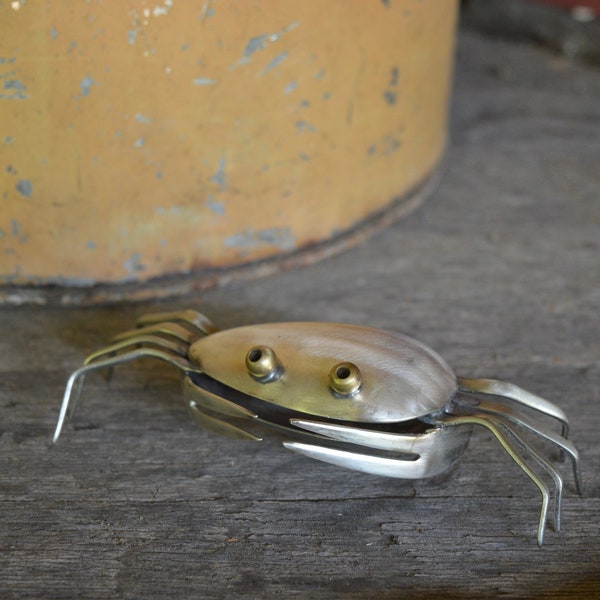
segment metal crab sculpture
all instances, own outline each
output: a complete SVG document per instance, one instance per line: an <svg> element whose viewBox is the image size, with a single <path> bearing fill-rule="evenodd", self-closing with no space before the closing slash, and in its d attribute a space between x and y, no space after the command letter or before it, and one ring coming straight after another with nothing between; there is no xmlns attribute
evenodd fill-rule
<svg viewBox="0 0 600 600"><path fill-rule="evenodd" d="M461 457L469 441L473 424L490 430L510 457L535 484L543 496L537 532L538 545L542 545L552 491L543 478L544 473L554 481L554 530L559 531L563 478L557 467L541 454L545 446L553 446L572 460L577 491L582 493L578 451L567 438L568 420L561 408L508 382L457 377L444 360L431 349L411 337L362 326L330 323L267 323L218 331L204 315L191 310L181 312L148 315L138 320L137 329L119 335L112 344L90 355L68 380L53 441L57 442L73 395L78 398L85 374L147 356L171 363L184 373L183 388L186 405L192 417L201 426L231 438L260 441L264 432L277 430L284 435L283 446L308 457L371 474L408 479L428 478L446 470ZM560 434L533 421L520 408L555 419L561 426Z"/></svg>

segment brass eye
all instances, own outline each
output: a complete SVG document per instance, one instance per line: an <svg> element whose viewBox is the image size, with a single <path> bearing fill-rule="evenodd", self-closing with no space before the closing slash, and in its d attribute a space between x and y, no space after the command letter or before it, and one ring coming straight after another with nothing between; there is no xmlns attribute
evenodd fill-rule
<svg viewBox="0 0 600 600"><path fill-rule="evenodd" d="M334 366L329 373L329 384L331 389L336 393L343 396L350 396L358 392L361 386L361 373L359 369L355 364L348 362L343 362Z"/></svg>
<svg viewBox="0 0 600 600"><path fill-rule="evenodd" d="M269 346L255 346L246 354L246 368L251 376L261 382L267 382L276 380L281 376L283 369L274 351Z"/></svg>

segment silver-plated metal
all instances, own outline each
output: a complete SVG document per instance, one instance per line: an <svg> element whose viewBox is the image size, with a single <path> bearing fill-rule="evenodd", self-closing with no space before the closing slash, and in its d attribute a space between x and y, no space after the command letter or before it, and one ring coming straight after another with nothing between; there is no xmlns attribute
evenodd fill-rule
<svg viewBox="0 0 600 600"><path fill-rule="evenodd" d="M154 313L143 315L137 320L137 326L141 327L159 324L167 322L178 323L188 327L195 331L197 335L208 335L217 331L216 327L211 320L201 313L192 309L182 310L184 311Z"/></svg>
<svg viewBox="0 0 600 600"><path fill-rule="evenodd" d="M542 546L550 505L554 501L551 523L558 532L564 483L561 472L544 451L550 445L571 459L577 490L582 495L580 460L575 446L567 439L568 420L561 408L515 385L495 380L457 377L442 358L421 343L409 337L360 326L326 323L271 323L218 331L208 318L193 310L142 316L135 329L120 334L108 346L90 355L68 380L53 440L57 441L66 418L78 398L85 376L90 372L105 369L140 358L158 358L183 371L183 394L189 413L198 425L229 438L259 441L268 433L280 435L284 447L314 459L362 472L398 478L421 479L444 472L461 457L468 444L473 426L478 425L492 432L506 452L537 487L542 497L537 533L538 544ZM562 430L559 434L539 420L558 421Z"/></svg>

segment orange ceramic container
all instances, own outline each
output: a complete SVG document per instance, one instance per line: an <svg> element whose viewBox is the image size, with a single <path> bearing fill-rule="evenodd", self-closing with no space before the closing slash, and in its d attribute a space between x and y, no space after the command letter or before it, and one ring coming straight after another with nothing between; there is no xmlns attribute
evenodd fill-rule
<svg viewBox="0 0 600 600"><path fill-rule="evenodd" d="M456 11L456 1L268 0L149 0L72 2L8 0L0 5L0 297L5 301L28 297L27 289L38 299L47 285L82 291L80 300L104 283L104 299L120 284L145 283L146 295L159 293L163 276L190 275L200 285L247 264L265 264L285 257L319 255L324 242L338 243L391 205L415 204L415 195L435 171L444 150Z"/></svg>

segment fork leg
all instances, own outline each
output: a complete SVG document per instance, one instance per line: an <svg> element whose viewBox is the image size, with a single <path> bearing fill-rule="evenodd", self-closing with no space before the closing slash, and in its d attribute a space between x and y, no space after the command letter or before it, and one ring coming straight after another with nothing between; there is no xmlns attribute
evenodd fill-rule
<svg viewBox="0 0 600 600"><path fill-rule="evenodd" d="M285 442L285 447L310 457L344 467L368 473L398 478L416 479L435 476L447 470L463 453L468 443L472 427L434 427L422 433L408 434L376 431L357 427L295 418L290 420L290 424L318 436L313 443ZM349 451L326 446L327 440L348 443L358 446L356 450ZM368 454L369 449L385 450L389 455Z"/></svg>
<svg viewBox="0 0 600 600"><path fill-rule="evenodd" d="M181 323L191 328L200 336L208 335L218 330L212 322L206 316L199 312L194 310L189 309L181 311L146 314L140 317L136 322L137 327L143 327L168 322Z"/></svg>
<svg viewBox="0 0 600 600"><path fill-rule="evenodd" d="M253 421L258 419L258 415L249 410L194 384L188 376L183 379L183 389L184 397L188 411L195 422L201 427L226 437L241 440L262 441L261 437L240 426L239 421ZM236 419L236 424L229 422L228 418Z"/></svg>
<svg viewBox="0 0 600 600"><path fill-rule="evenodd" d="M556 419L562 424L562 437L568 438L568 420L566 414L557 406L545 399L531 393L516 385L506 382L490 379L484 379L462 378L458 377L459 390L464 392L477 393L496 396L512 400L522 405L547 415Z"/></svg>
<svg viewBox="0 0 600 600"><path fill-rule="evenodd" d="M198 367L185 358L179 355L155 348L147 347L142 347L125 353L116 355L102 360L98 360L82 366L71 374L67 382L56 427L52 442L56 443L60 435L69 407L70 402L73 395L73 389L80 379L89 372L109 368L141 358L157 358L166 362L174 366L187 373L192 372L201 372ZM77 393L81 391L81 384L76 389Z"/></svg>
<svg viewBox="0 0 600 600"><path fill-rule="evenodd" d="M85 359L84 364L89 364L99 359L102 359L133 348L143 346L154 347L177 354L184 357L187 356L189 345L178 340L172 340L162 336L146 334L124 339L118 341L91 354Z"/></svg>
<svg viewBox="0 0 600 600"><path fill-rule="evenodd" d="M371 474L404 479L421 479L428 476L428 469L427 460L420 456L412 460L405 460L357 453L318 445L299 442L283 442L284 447L308 457L338 466Z"/></svg>
<svg viewBox="0 0 600 600"><path fill-rule="evenodd" d="M507 453L513 460L538 488L542 496L542 502L538 526L537 539L538 545L542 547L547 517L550 498L550 490L546 484L529 466L521 456L519 450L511 440L504 433L501 427L499 427L494 418L484 414L472 415L474 414L456 416L452 415L444 415L442 418L431 421L443 425L454 426L468 424L476 424L484 427L491 431Z"/></svg>
<svg viewBox="0 0 600 600"><path fill-rule="evenodd" d="M458 400L453 404L459 409L461 414L468 413L482 413L490 415L502 421L508 421L533 433L542 439L559 448L562 453L568 454L571 459L577 491L580 496L583 496L583 486L581 478L581 474L579 454L573 443L569 440L545 428L539 426L528 419L525 415L511 407L505 406L501 404L487 401L479 400L475 406L468 405Z"/></svg>

